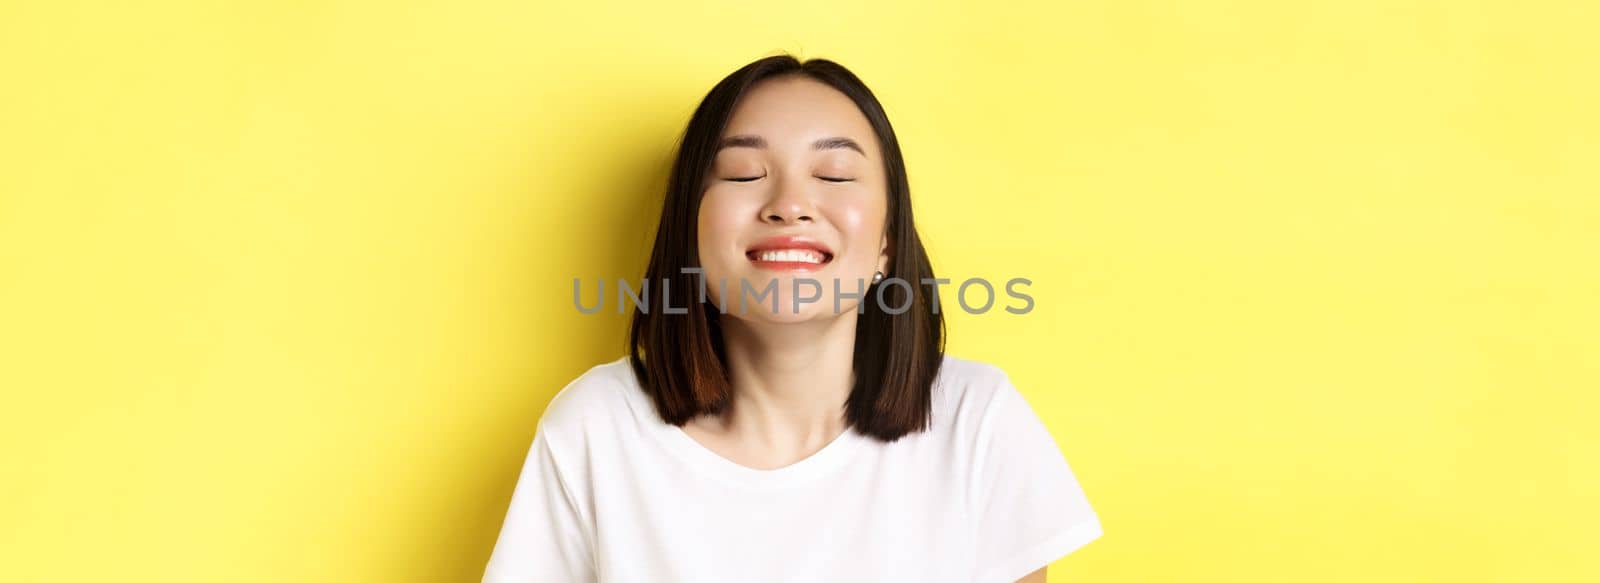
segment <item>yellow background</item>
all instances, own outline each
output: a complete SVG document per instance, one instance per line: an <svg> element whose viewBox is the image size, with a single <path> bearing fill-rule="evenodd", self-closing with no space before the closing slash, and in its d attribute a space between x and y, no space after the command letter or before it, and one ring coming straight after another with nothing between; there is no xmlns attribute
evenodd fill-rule
<svg viewBox="0 0 1600 583"><path fill-rule="evenodd" d="M571 303L572 277L639 277L674 141L703 92L737 66L778 50L837 59L858 72L883 99L904 143L922 231L941 277L1032 278L1030 315L952 313L950 353L1004 366L1054 433L1102 517L1107 535L1051 567L1054 581L1597 581L1600 349L1600 12L1592 1L1040 2L1025 5L843 2L640 4L493 2L4 2L0 15L0 581L476 581L489 553L536 420L554 391L591 365L620 355L624 318L580 315Z"/></svg>

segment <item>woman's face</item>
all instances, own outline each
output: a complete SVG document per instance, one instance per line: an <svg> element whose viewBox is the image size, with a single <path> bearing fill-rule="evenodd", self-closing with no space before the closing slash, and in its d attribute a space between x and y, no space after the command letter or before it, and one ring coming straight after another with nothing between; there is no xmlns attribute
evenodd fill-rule
<svg viewBox="0 0 1600 583"><path fill-rule="evenodd" d="M732 316L751 321L798 322L853 311L861 301L874 301L870 294L861 299L843 297L869 290L874 271L888 272L888 242L885 230L887 189L879 143L867 119L846 95L820 82L800 76L764 80L748 90L732 113L707 179L698 217L698 249L709 298ZM774 296L757 297L775 282L777 314L773 314ZM842 298L835 313L835 279ZM802 282L796 289L796 279L815 279L817 286ZM719 288L726 281L726 298ZM746 307L741 315L740 296Z"/></svg>

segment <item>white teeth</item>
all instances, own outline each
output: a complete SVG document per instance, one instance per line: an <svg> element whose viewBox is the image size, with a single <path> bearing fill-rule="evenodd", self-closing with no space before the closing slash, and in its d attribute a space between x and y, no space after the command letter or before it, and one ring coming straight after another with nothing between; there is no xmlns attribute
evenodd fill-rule
<svg viewBox="0 0 1600 583"><path fill-rule="evenodd" d="M823 254L814 251L802 249L788 249L784 250L769 250L758 252L757 257L758 261L777 262L799 262L817 264L823 263Z"/></svg>

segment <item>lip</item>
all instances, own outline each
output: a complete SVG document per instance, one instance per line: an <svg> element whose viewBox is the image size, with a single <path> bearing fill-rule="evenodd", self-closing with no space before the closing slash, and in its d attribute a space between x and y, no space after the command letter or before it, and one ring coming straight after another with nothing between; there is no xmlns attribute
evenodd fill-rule
<svg viewBox="0 0 1600 583"><path fill-rule="evenodd" d="M819 269L831 263L834 256L833 252L825 245L815 240L799 237L787 236L774 236L759 241L746 250L746 257L756 266L769 269L785 271L810 271ZM823 255L823 263L759 261L754 257L758 253L764 251L783 249L803 249L815 251Z"/></svg>

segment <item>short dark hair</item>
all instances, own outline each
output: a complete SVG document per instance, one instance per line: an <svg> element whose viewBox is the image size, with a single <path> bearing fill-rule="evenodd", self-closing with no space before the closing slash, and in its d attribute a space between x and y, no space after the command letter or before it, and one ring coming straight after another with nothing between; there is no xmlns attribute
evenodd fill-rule
<svg viewBox="0 0 1600 583"><path fill-rule="evenodd" d="M877 98L857 76L834 61L819 58L802 61L785 53L750 62L718 82L701 101L682 135L670 176L644 281L667 282L677 290L699 290L701 282L684 267L699 267L697 221L706 176L712 164L721 135L740 98L758 82L779 76L809 78L826 84L848 96L868 119L881 147L887 186L886 226L891 256L885 279L898 278L911 285L869 286L858 318L853 360L855 381L845 405L846 422L860 432L890 443L931 423L932 385L944 358L944 320L938 309L938 286L924 284L935 277L929 260L915 228L904 161L890 122ZM666 313L663 294L657 293L634 311L628 339L630 365L664 421L680 426L700 414L721 414L732 398L720 325L706 301L687 301L687 313ZM882 307L905 307L910 293L910 309L897 314L886 313Z"/></svg>

